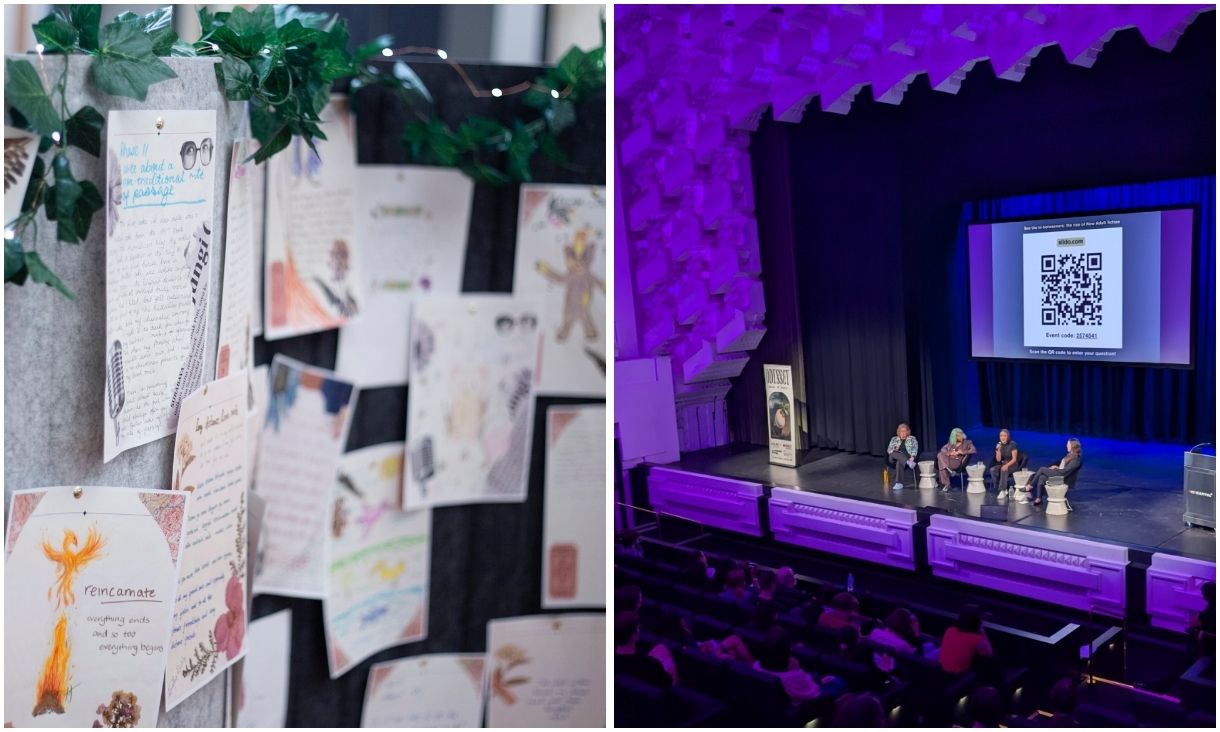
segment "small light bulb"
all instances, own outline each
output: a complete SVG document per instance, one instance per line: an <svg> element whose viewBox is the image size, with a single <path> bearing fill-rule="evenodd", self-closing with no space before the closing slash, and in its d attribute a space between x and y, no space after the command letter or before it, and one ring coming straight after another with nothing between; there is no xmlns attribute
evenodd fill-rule
<svg viewBox="0 0 1220 732"><path fill-rule="evenodd" d="M35 49L38 54L43 54L45 47L43 44L40 43L36 44Z"/></svg>
<svg viewBox="0 0 1220 732"><path fill-rule="evenodd" d="M393 51L388 48L386 48L382 50L382 55L386 57L389 57L393 55Z"/></svg>
<svg viewBox="0 0 1220 732"><path fill-rule="evenodd" d="M558 99L560 96L559 92L556 90L552 89L550 93L553 98Z"/></svg>
<svg viewBox="0 0 1220 732"><path fill-rule="evenodd" d="M440 59L445 60L447 59L447 53L443 50L438 49L436 53Z"/></svg>
<svg viewBox="0 0 1220 732"><path fill-rule="evenodd" d="M56 131L57 132L52 132L51 137L54 143L58 144L61 139L60 133Z"/></svg>
<svg viewBox="0 0 1220 732"><path fill-rule="evenodd" d="M502 93L501 89L497 88L493 88L490 93L495 97L501 97Z"/></svg>
<svg viewBox="0 0 1220 732"><path fill-rule="evenodd" d="M6 239L13 239L15 236L15 230L10 228L5 230L4 235Z"/></svg>

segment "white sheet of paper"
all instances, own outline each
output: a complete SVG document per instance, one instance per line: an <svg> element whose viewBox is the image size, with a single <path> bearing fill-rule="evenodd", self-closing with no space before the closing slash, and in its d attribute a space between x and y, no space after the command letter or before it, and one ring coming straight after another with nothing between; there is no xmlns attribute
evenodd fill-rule
<svg viewBox="0 0 1220 732"><path fill-rule="evenodd" d="M250 161L249 175L252 206L251 216L253 240L252 252L253 264L252 279L253 283L252 298L252 337L263 336L263 287L266 210L267 163L255 165Z"/></svg>
<svg viewBox="0 0 1220 732"><path fill-rule="evenodd" d="M363 728L481 727L483 714L484 654L431 654L411 657L375 664L370 669L361 722Z"/></svg>
<svg viewBox="0 0 1220 732"><path fill-rule="evenodd" d="M403 442L368 447L347 453L341 459L331 503L331 513L325 547L327 584L323 607L331 678L336 678L383 649L419 640L427 637L431 531L431 509L400 512L403 459Z"/></svg>
<svg viewBox="0 0 1220 732"><path fill-rule="evenodd" d="M4 224L11 223L20 216L22 204L31 178L40 138L31 132L6 126L4 130Z"/></svg>
<svg viewBox="0 0 1220 732"><path fill-rule="evenodd" d="M297 362L277 354L272 361L266 417L260 440L255 489L267 505L264 523L265 545L255 569L255 594L268 594L317 599L324 597L324 571L323 546L336 471L346 439L357 391L351 384L335 379L333 373Z"/></svg>
<svg viewBox="0 0 1220 732"><path fill-rule="evenodd" d="M358 242L363 299L360 316L346 323L340 331L336 373L363 388L406 385L411 301L426 294L457 295L461 292L464 262L474 185L470 178L456 169L416 166L358 166L357 171L357 210Z"/></svg>
<svg viewBox="0 0 1220 732"><path fill-rule="evenodd" d="M232 371L251 368L253 364L253 338L252 327L255 268L254 262L253 197L252 188L256 167L253 161L243 163L257 148L257 141L245 139L234 141L229 180L220 318L215 374L216 378L222 378Z"/></svg>
<svg viewBox="0 0 1220 732"><path fill-rule="evenodd" d="M175 432L181 401L202 384L207 333L209 291L214 265L211 258L216 130L216 111L110 111L107 124L106 363L105 379L104 460L108 462L121 452Z"/></svg>
<svg viewBox="0 0 1220 732"><path fill-rule="evenodd" d="M243 662L242 682L235 694L234 704L237 709L237 728L281 728L285 726L287 713L291 642L292 613L289 608L249 622L248 652Z"/></svg>
<svg viewBox="0 0 1220 732"><path fill-rule="evenodd" d="M549 406L546 417L547 434L545 455L543 573L542 608L605 606L605 516L607 497L605 481L606 411L604 405Z"/></svg>
<svg viewBox="0 0 1220 732"><path fill-rule="evenodd" d="M183 539L182 531L190 494L169 491L85 486L77 498L71 486L13 492L6 545L4 639L4 721L16 726L89 727L100 720L99 705L109 720L132 723L124 726L156 727Z"/></svg>
<svg viewBox="0 0 1220 732"><path fill-rule="evenodd" d="M316 155L301 138L294 138L287 149L267 160L265 299L264 337L273 340L337 328L358 312L361 301L355 211L356 155L354 121L344 97L334 97L321 114L322 128L328 140L315 140Z"/></svg>
<svg viewBox="0 0 1220 732"><path fill-rule="evenodd" d="M187 522L166 673L166 709L172 709L245 655L246 613L247 432L248 378L244 369L206 385L184 400L175 443L172 488L193 494Z"/></svg>
<svg viewBox="0 0 1220 732"><path fill-rule="evenodd" d="M607 724L605 698L605 616L601 614L555 614L495 620L488 623L487 659L486 664L489 687L487 727L603 727Z"/></svg>
<svg viewBox="0 0 1220 732"><path fill-rule="evenodd" d="M606 220L605 189L600 187L561 185L522 185L521 191L513 293L539 295L544 298L544 347L538 393L543 395L604 396L606 392L606 246L605 242Z"/></svg>
<svg viewBox="0 0 1220 732"><path fill-rule="evenodd" d="M269 365L260 365L251 370L250 388L247 417L247 450L248 454L247 465L250 481L251 490L253 490L256 473L258 450L261 440L262 429L265 422L269 393Z"/></svg>
<svg viewBox="0 0 1220 732"><path fill-rule="evenodd" d="M481 295L452 298L437 296L416 301L412 319L411 396L408 407L407 436L408 449L404 506L409 509L454 504L524 501L526 496L534 406L534 381L539 350L538 307L534 301L505 295Z"/></svg>

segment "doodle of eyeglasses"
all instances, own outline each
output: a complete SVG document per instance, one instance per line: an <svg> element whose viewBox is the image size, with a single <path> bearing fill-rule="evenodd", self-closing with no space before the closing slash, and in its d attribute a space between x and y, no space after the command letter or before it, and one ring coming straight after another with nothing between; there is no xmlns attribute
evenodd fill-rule
<svg viewBox="0 0 1220 732"><path fill-rule="evenodd" d="M535 330L538 324L538 317L531 313L524 313L516 321L511 315L503 314L497 317L495 321L496 332L503 333L511 332L515 326L519 326L523 332L529 332Z"/></svg>
<svg viewBox="0 0 1220 732"><path fill-rule="evenodd" d="M212 160L214 145L212 139L209 137L204 139L197 146L195 142L189 140L183 143L180 151L181 159L184 170L189 170L193 168L197 159L201 159L202 166L208 166Z"/></svg>

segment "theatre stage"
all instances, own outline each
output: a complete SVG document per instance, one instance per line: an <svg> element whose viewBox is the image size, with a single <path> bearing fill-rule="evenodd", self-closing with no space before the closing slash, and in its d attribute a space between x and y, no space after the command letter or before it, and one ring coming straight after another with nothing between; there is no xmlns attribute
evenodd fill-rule
<svg viewBox="0 0 1220 732"><path fill-rule="evenodd" d="M666 466L690 472L750 481L773 487L792 487L830 495L968 517L979 518L983 505L1007 505L1009 524L1035 530L1055 532L1127 546L1136 550L1180 555L1214 561L1216 553L1215 531L1183 525L1182 447L1108 440L1085 440L1085 463L1076 487L1068 494L1073 510L1068 516L1046 516L1045 508L996 498L996 493L967 494L957 485L945 494L938 489L921 490L913 485L896 492L882 486L883 458L823 450L812 450L803 455L798 468L769 465L767 449L753 445L737 444L685 453L679 461ZM1062 437L1025 434L1019 441L1031 454L1030 469L1057 462L1064 451ZM990 448L994 443L976 440L976 444Z"/></svg>

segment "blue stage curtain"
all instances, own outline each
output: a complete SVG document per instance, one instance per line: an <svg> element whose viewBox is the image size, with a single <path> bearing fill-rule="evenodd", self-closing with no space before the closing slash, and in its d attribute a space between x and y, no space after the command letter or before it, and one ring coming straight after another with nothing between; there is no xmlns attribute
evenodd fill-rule
<svg viewBox="0 0 1220 732"><path fill-rule="evenodd" d="M953 415L962 424L980 424L1085 436L1090 435L1189 444L1215 440L1216 400L1216 261L1215 176L1208 176L1071 191L980 200L963 208L952 265L960 282L967 276L967 223L1027 217L1031 218L1101 211L1193 205L1201 209L1194 253L1194 368L1136 367L1070 363L994 362L969 360L969 343L955 343L962 356L948 359L959 394L977 393L978 399L937 398L937 414ZM966 330L967 293L965 287L955 290L950 299L956 329Z"/></svg>

